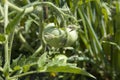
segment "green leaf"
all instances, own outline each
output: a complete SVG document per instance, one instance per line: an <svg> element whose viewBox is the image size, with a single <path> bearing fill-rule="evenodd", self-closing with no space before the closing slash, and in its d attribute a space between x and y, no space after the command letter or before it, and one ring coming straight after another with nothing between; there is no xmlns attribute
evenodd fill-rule
<svg viewBox="0 0 120 80"><path fill-rule="evenodd" d="M27 57L23 56L22 57L21 56L17 62L17 65L22 66L24 66L26 63L26 58Z"/></svg>
<svg viewBox="0 0 120 80"><path fill-rule="evenodd" d="M2 34L0 34L0 44L3 44L5 40L5 36Z"/></svg>
<svg viewBox="0 0 120 80"><path fill-rule="evenodd" d="M46 62L46 59L43 58L46 58L46 54L47 53L43 54L39 60L39 64L40 62L39 66L40 70L39 68L39 72L60 72L69 73L80 74L85 75L90 77L95 78L95 77L84 70L83 70L80 68L76 67L76 64L67 63L66 60L67 62L67 57L64 55L58 55L53 58L52 61L48 62L48 64L44 63Z"/></svg>
<svg viewBox="0 0 120 80"><path fill-rule="evenodd" d="M53 66L49 66L47 67L46 72L60 72L69 73L80 74L85 75L90 77L95 78L95 77L84 70L83 70L80 68L70 65L62 65L64 66L60 65L62 66L54 65Z"/></svg>
<svg viewBox="0 0 120 80"><path fill-rule="evenodd" d="M41 55L38 61L38 66L39 68L44 66L46 63L47 59L46 55L47 57L47 53L45 53Z"/></svg>
<svg viewBox="0 0 120 80"><path fill-rule="evenodd" d="M16 26L20 21L24 14L25 9L23 12L17 14L15 18L10 22L8 24L6 29L6 33L9 34L12 32L14 32Z"/></svg>
<svg viewBox="0 0 120 80"><path fill-rule="evenodd" d="M14 71L21 70L21 67L19 66L15 66L14 69Z"/></svg>
<svg viewBox="0 0 120 80"><path fill-rule="evenodd" d="M18 65L14 67L12 72L10 73L16 75L22 73L23 69L21 66Z"/></svg>
<svg viewBox="0 0 120 80"><path fill-rule="evenodd" d="M28 65L24 65L23 68L23 72L26 72L30 70L31 65L29 63Z"/></svg>
<svg viewBox="0 0 120 80"><path fill-rule="evenodd" d="M18 65L18 61L19 62L21 57L22 57L21 53L18 58L17 56L17 58L12 60L11 68L12 68Z"/></svg>
<svg viewBox="0 0 120 80"><path fill-rule="evenodd" d="M25 28L26 34L28 32L30 28L33 21L32 19L28 19L25 23Z"/></svg>

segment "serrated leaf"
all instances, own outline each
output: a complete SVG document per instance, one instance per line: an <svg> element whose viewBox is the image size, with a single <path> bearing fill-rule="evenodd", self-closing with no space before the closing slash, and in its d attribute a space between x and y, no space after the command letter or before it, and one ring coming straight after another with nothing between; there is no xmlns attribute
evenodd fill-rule
<svg viewBox="0 0 120 80"><path fill-rule="evenodd" d="M26 59L26 64L30 64L37 63L38 59L39 58L33 57L31 57L31 56Z"/></svg>
<svg viewBox="0 0 120 80"><path fill-rule="evenodd" d="M54 65L52 66L48 66L46 70L46 72L60 72L69 73L80 74L85 75L90 77L95 78L94 76L82 69L74 66L68 65L62 65L64 66L60 65L62 66Z"/></svg>
<svg viewBox="0 0 120 80"><path fill-rule="evenodd" d="M15 18L10 22L8 24L6 30L6 34L11 34L9 33L14 32L16 26L20 21L24 14L25 10L23 11L22 12L17 14Z"/></svg>
<svg viewBox="0 0 120 80"><path fill-rule="evenodd" d="M0 34L0 44L3 44L5 40L5 36L2 34Z"/></svg>
<svg viewBox="0 0 120 80"><path fill-rule="evenodd" d="M84 70L78 67L76 67L76 64L67 63L67 61L66 63L67 57L64 55L57 55L57 57L56 55L54 59L53 57L53 60L49 62L47 63L49 64L44 65L42 65L42 69L39 69L40 72L60 72L69 73L80 74L85 75L90 77L95 78L95 77ZM40 61L44 58L42 58L38 61ZM41 56L45 55L47 54L44 54ZM45 64L45 60L44 63Z"/></svg>
<svg viewBox="0 0 120 80"><path fill-rule="evenodd" d="M46 55L47 57L47 53L45 53L41 55L38 61L38 67L43 67L46 63L47 59Z"/></svg>

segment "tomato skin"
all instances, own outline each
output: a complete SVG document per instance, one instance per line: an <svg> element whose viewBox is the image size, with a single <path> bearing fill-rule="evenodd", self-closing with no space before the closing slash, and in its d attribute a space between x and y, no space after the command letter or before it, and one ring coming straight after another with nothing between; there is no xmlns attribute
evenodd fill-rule
<svg viewBox="0 0 120 80"><path fill-rule="evenodd" d="M72 46L70 45L74 44L78 37L77 31L74 29L72 29L68 27L67 29L66 27L66 31L68 36L67 37L67 41L65 46Z"/></svg>
<svg viewBox="0 0 120 80"><path fill-rule="evenodd" d="M47 44L48 44L53 47L58 48L63 47L65 43L64 42L64 41L66 38L65 32L61 29L56 28L54 24L53 23L49 23L51 24L48 24L44 30L44 38Z"/></svg>
<svg viewBox="0 0 120 80"><path fill-rule="evenodd" d="M71 46L77 39L78 35L77 37L77 33L76 30L72 30L68 27L64 29L66 30L63 30L59 28L58 28L53 24L55 23L50 23L45 27L44 32L44 39L47 44L53 47L58 48Z"/></svg>

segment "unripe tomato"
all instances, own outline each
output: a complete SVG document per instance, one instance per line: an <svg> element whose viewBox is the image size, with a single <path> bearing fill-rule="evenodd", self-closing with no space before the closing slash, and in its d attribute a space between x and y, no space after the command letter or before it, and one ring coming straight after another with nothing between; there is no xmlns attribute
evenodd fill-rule
<svg viewBox="0 0 120 80"><path fill-rule="evenodd" d="M77 33L75 29L73 29L74 27L75 26L71 25L65 28L65 30L59 29L55 27L54 23L51 23L47 25L44 30L44 38L47 44L48 44L53 47L58 48L71 46L77 39L78 37Z"/></svg>
<svg viewBox="0 0 120 80"><path fill-rule="evenodd" d="M62 55L58 55L54 57L56 58L53 58L53 61L57 63L66 64L67 63L67 59L68 59L66 56L61 54Z"/></svg>
<svg viewBox="0 0 120 80"><path fill-rule="evenodd" d="M67 41L65 46L69 46L73 44L74 44L78 37L77 30L76 32L75 25L70 25L66 28L67 36Z"/></svg>
<svg viewBox="0 0 120 80"><path fill-rule="evenodd" d="M48 24L44 30L44 38L47 44L49 44L51 46L58 48L63 47L65 43L64 42L64 41L66 38L65 32L61 29L56 28L54 24L55 23L52 23Z"/></svg>

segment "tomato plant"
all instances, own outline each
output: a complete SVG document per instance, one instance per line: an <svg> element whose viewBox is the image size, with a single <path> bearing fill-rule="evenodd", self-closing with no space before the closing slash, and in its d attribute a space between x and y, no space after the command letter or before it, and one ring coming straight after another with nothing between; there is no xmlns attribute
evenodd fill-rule
<svg viewBox="0 0 120 80"><path fill-rule="evenodd" d="M18 1L22 4L16 3L16 6L14 1L2 0L0 5L1 13L1 23L3 28L3 32L0 33L0 44L5 47L4 48L4 52L3 49L0 55L3 56L3 62L1 62L0 69L0 77L1 79L10 80L18 80L23 77L32 74L47 72L54 72L54 73L58 72L69 73L80 74L95 78L94 76L79 67L77 67L75 63L71 63L67 61L68 57L63 54L60 54L58 51L58 55L53 51L51 52L53 46L55 49L59 48L72 46L72 44L76 42L78 36L76 30L76 29L71 28L73 27L75 28L72 24L77 24L76 20L73 15L67 14L58 7L51 2L35 1ZM61 26L59 25L65 26L69 24L64 21L68 21L68 18L74 19L75 21L76 22L72 22L71 26L65 27L58 27L57 25ZM55 16L60 19L56 19L53 15L50 15L47 19L49 20L47 22L44 17L49 15L46 15L48 14L59 14ZM52 23L50 23L52 17L54 17L55 18L52 20L56 20L56 22L52 21ZM47 13L47 8L50 8L49 12ZM46 14L45 16L44 14L45 12ZM49 44L50 46L46 45ZM53 56L51 55L56 54ZM56 11L54 12L51 11Z"/></svg>
<svg viewBox="0 0 120 80"><path fill-rule="evenodd" d="M50 80L48 79L57 80L94 80L95 78L99 80L119 80L120 72L120 65L119 60L120 62L120 26L120 4L119 0L0 0L0 80Z"/></svg>

